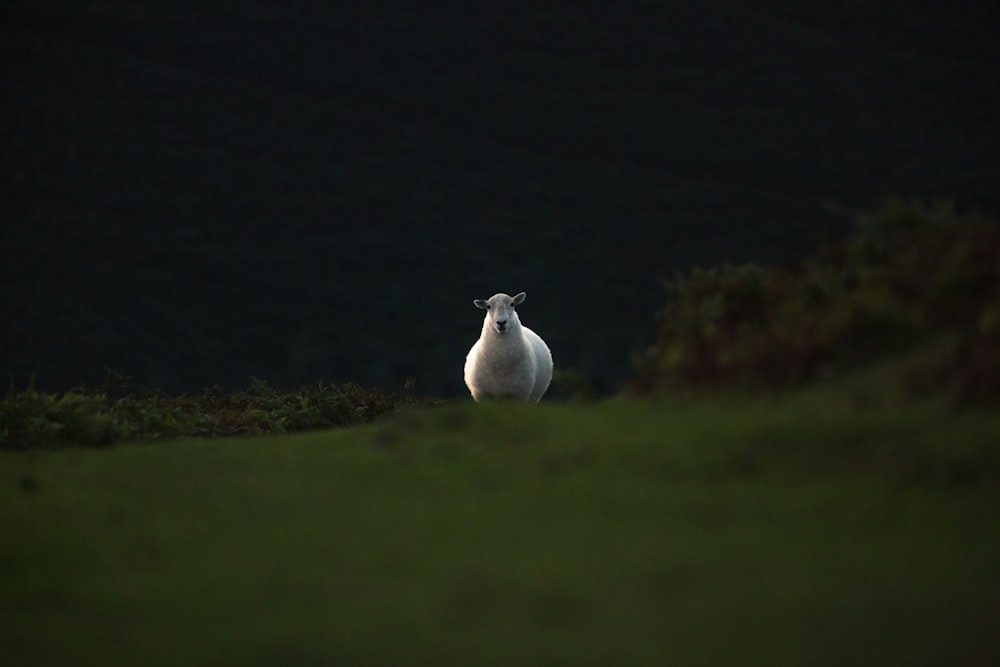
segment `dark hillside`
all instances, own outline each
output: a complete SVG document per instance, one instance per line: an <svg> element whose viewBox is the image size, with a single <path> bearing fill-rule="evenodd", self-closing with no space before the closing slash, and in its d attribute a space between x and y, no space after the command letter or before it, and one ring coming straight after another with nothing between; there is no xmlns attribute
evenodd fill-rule
<svg viewBox="0 0 1000 667"><path fill-rule="evenodd" d="M103 379L106 365L167 391L195 391L209 384L243 388L251 375L281 386L325 378L393 389L412 375L420 392L460 395L462 361L481 319L470 300L500 291L528 291L523 320L548 338L559 364L592 376L603 389L615 386L628 372L629 351L651 337L651 314L661 305L661 280L690 265L797 260L818 236L848 228L854 211L889 193L944 198L998 210L999 134L997 12L917 14L906 3L683 2L631 4L587 2L517 10L498 4L436 3L436 12L338 3L318 12L311 3L265 1L200 3L144 0L132 2L5 2L0 33L4 96L0 114L4 135L0 252L0 368L50 391Z"/></svg>

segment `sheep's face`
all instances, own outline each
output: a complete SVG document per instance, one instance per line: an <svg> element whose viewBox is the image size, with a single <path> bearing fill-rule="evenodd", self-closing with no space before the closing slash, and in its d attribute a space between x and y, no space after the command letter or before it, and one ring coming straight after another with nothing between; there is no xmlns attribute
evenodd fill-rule
<svg viewBox="0 0 1000 667"><path fill-rule="evenodd" d="M514 323L519 321L514 307L523 302L527 294L523 292L513 297L503 293L496 294L487 300L475 300L474 304L479 308L487 311L486 320L492 329L501 335L509 330Z"/></svg>

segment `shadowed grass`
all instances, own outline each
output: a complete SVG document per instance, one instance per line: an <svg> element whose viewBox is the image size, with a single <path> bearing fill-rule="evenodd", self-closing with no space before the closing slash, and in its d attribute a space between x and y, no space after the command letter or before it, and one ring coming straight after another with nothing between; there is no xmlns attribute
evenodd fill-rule
<svg viewBox="0 0 1000 667"><path fill-rule="evenodd" d="M516 664L990 664L1000 653L993 625L1000 608L1000 539L995 529L1000 513L1000 420L983 413L950 414L933 405L858 409L849 390L827 388L777 400L722 398L710 402L617 400L585 405L457 405L397 415L372 426L297 435L1 454L0 461L0 594L6 619L0 641L19 664Z"/></svg>

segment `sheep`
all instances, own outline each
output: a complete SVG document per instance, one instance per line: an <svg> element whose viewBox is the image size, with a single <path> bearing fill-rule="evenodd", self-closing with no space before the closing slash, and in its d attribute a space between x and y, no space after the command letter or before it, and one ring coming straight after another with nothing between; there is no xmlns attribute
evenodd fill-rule
<svg viewBox="0 0 1000 667"><path fill-rule="evenodd" d="M522 292L513 297L500 292L486 300L473 300L476 306L487 311L479 340L474 344L467 355L464 370L464 380L476 402L481 402L490 399L520 399L537 403L546 391L552 379L553 363L550 349L536 333L521 324L514 307L525 301L526 293Z"/></svg>

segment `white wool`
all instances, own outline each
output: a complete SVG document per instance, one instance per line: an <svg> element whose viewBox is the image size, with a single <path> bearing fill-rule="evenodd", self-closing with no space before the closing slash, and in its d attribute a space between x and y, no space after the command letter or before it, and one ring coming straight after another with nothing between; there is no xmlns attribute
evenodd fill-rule
<svg viewBox="0 0 1000 667"><path fill-rule="evenodd" d="M513 297L499 292L487 300L474 300L476 306L487 311L479 340L471 348L466 358L464 373L465 382L476 402L492 399L517 399L538 402L551 382L553 365L551 353L547 345L535 332L521 324L515 307L524 301L526 294L522 292Z"/></svg>

